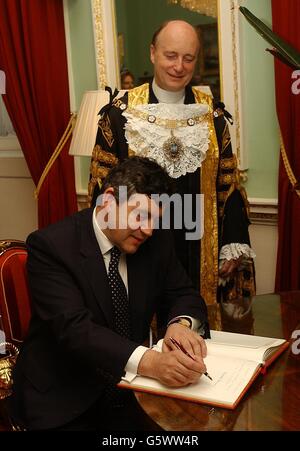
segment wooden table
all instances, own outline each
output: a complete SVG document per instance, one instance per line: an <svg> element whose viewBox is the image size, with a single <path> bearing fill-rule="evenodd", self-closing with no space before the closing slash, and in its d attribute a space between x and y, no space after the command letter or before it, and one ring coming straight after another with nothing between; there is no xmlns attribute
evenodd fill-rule
<svg viewBox="0 0 300 451"><path fill-rule="evenodd" d="M165 397L138 392L134 393L139 403L151 419L163 429L169 431L178 431L261 430L300 430L300 353L296 355L290 346L268 369L266 375L259 375L235 410L229 410ZM210 328L239 333L290 339L293 331L298 330L300 339L300 292L289 292L280 294L260 295L255 297L251 300L243 300L221 305L214 305L209 307ZM300 351L300 342L294 344Z"/></svg>

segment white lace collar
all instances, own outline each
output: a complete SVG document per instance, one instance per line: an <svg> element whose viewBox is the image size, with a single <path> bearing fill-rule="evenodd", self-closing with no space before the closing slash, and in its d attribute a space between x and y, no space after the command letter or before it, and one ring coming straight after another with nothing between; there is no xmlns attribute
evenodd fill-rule
<svg viewBox="0 0 300 451"><path fill-rule="evenodd" d="M206 157L206 153L209 147L210 141L210 131L208 118L211 113L207 104L195 104L187 105L158 103L159 104L151 104L139 105L133 108L128 108L123 113L127 120L125 124L125 136L130 149L137 155L143 156L154 159L159 164L164 167L172 178L177 178L188 173L194 172L199 168Z"/></svg>

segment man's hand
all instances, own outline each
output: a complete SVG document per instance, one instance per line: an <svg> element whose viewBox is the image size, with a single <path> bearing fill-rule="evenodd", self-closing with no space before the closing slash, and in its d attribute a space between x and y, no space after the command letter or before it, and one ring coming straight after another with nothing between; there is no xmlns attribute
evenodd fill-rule
<svg viewBox="0 0 300 451"><path fill-rule="evenodd" d="M174 338L174 339L180 343L185 350L195 358L199 358L202 362L204 364L202 359L206 357L207 351L206 344L202 337L195 332L188 328L182 325L177 323L173 323L168 327L164 338L162 350L165 352L171 351L177 349L175 345L171 342L170 337Z"/></svg>
<svg viewBox="0 0 300 451"><path fill-rule="evenodd" d="M206 367L203 362L202 358L198 357L195 361L186 355L181 350L176 350L168 352L159 352L152 350L148 350L144 354L140 361L138 368L138 375L151 377L170 387L181 387L197 382L202 373L206 372Z"/></svg>
<svg viewBox="0 0 300 451"><path fill-rule="evenodd" d="M177 323L173 323L168 327L164 338L162 352L157 352L153 350L146 351L139 363L138 370L138 374L154 378L158 380L162 383L171 387L179 387L188 385L197 381L206 370L203 358L207 356L207 351L205 341L198 334L186 327ZM195 360L186 355L183 351L177 349L170 340L171 337L178 341L183 347Z"/></svg>
<svg viewBox="0 0 300 451"><path fill-rule="evenodd" d="M220 270L219 271L219 276L225 279L234 275L234 274L240 265L243 259L243 256L241 256L237 259L225 260Z"/></svg>

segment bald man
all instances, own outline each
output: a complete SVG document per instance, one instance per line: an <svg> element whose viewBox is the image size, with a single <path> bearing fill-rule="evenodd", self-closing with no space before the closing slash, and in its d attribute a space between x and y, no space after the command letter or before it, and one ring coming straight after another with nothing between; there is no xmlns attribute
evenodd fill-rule
<svg viewBox="0 0 300 451"><path fill-rule="evenodd" d="M171 21L161 26L159 30L154 34L150 48L150 53L151 61L154 66L154 84L162 90L169 92L176 93L176 96L172 95L172 99L168 97L162 100L173 101L176 97L176 103L183 102L184 92L185 88L191 80L194 72L200 45L198 36L195 29L189 24L183 21Z"/></svg>
<svg viewBox="0 0 300 451"><path fill-rule="evenodd" d="M191 212L183 203L182 209L183 219L181 228L173 230L177 254L193 282L208 304L217 302L222 296L224 301L229 298L254 295L253 259L255 255L250 246L248 230L248 206L246 194L239 182L236 160L232 152L228 126L222 109L214 110L212 97L198 89L190 86L197 60L200 44L196 29L187 22L180 20L172 20L162 24L153 36L150 48L150 57L154 67L154 76L152 82L144 84L128 91L123 97L118 99L111 95L109 104L101 110L97 136L92 158L89 191L90 200L95 204L103 178L111 167L128 156L136 154L154 159L168 171L169 175L175 179L178 193L182 195L189 194L193 196ZM199 201L195 194L204 194L204 233L202 237L197 233L191 234L193 239L187 239L188 232L199 223L198 209Z"/></svg>

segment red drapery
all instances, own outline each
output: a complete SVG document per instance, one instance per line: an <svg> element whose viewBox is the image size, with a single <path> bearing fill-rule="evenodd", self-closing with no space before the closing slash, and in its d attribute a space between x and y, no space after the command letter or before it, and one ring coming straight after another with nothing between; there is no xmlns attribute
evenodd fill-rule
<svg viewBox="0 0 300 451"><path fill-rule="evenodd" d="M279 235L276 278L275 289L279 291L300 289L300 199L290 182L281 157L279 171ZM293 70L276 59L275 64L276 94L277 113L287 155L292 169L297 180L300 181L300 94L292 93L292 86L295 81L292 77ZM284 39L300 51L300 36L299 32L300 22L300 0L272 0L273 22L273 30Z"/></svg>
<svg viewBox="0 0 300 451"><path fill-rule="evenodd" d="M5 71L6 77L6 94L3 98L17 135L33 180L36 185L50 157L61 137L70 119L68 77L62 0L0 0L0 69ZM73 163L73 159L68 154L67 145L49 173L41 189L38 201L38 209L39 227L45 226L60 219L77 210Z"/></svg>

